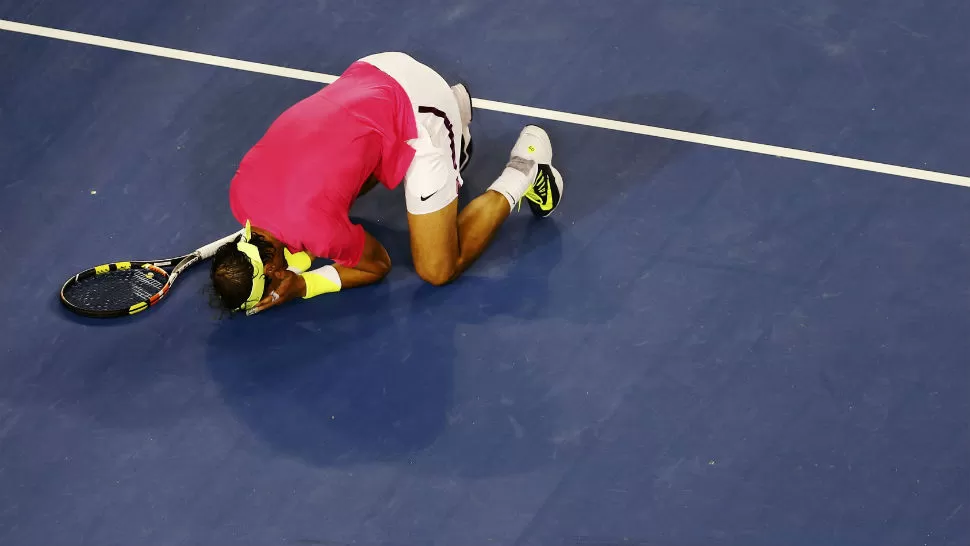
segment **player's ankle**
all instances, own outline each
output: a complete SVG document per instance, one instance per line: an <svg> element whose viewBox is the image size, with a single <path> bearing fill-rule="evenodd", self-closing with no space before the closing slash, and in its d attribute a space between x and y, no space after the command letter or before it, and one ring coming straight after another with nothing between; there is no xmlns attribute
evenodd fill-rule
<svg viewBox="0 0 970 546"><path fill-rule="evenodd" d="M534 161L518 159L521 160L514 165L513 164L516 160L511 161L500 176L494 181L488 189L501 194L506 197L510 205L510 209L514 209L518 202L528 189L531 179L529 175L531 171L535 166ZM525 167L525 163L529 163L527 172L521 169Z"/></svg>

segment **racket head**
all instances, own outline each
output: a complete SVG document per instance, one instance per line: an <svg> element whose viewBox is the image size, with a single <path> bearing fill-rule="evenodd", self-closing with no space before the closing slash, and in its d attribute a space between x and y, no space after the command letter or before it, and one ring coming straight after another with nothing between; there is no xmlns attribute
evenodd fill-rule
<svg viewBox="0 0 970 546"><path fill-rule="evenodd" d="M60 299L63 305L76 314L89 317L104 318L130 316L141 312L158 303L168 292L179 273L196 262L200 257L195 254L173 259L153 262L118 262L101 265L80 272L68 279L63 285L60 292ZM177 261L179 262L171 273L162 268Z"/></svg>

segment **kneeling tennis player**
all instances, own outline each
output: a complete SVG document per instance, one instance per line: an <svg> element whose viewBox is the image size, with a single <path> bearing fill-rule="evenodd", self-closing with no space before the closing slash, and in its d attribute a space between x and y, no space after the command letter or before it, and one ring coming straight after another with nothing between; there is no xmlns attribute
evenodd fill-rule
<svg viewBox="0 0 970 546"><path fill-rule="evenodd" d="M564 189L561 174L551 165L552 145L546 132L532 124L522 130L503 171L488 189L459 212L457 196L463 184L462 173L471 156L472 100L465 85L449 86L438 73L401 52L375 54L352 63L335 82L284 111L243 159L230 185L229 198L232 214L245 228L237 239L221 247L213 257L210 276L222 307L251 314L286 302L380 282L392 267L384 246L348 217L353 202L378 184L392 190L403 183L414 266L419 276L432 285L444 285L459 277L484 251L501 225L524 198L536 216L547 217L558 205ZM326 258L334 263L309 271L313 258Z"/></svg>

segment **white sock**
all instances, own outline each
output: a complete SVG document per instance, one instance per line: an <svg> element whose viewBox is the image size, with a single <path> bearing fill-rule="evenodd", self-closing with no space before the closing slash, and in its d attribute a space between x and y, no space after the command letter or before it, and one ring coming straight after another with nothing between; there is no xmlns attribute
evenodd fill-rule
<svg viewBox="0 0 970 546"><path fill-rule="evenodd" d="M523 158L515 157L510 160L502 174L498 178L488 189L503 194L509 202L511 209L514 209L517 203L526 192L536 175L537 166L534 160L528 160Z"/></svg>

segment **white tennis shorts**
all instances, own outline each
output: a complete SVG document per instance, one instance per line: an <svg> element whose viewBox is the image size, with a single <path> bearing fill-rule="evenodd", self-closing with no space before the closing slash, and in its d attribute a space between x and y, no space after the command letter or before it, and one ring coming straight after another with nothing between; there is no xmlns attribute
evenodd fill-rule
<svg viewBox="0 0 970 546"><path fill-rule="evenodd" d="M408 212L415 215L432 213L442 209L456 199L463 182L458 166L463 128L457 100L448 83L432 69L403 53L386 52L359 59L378 68L396 80L410 98L416 119L418 137L408 142L417 152L406 174L403 184Z"/></svg>

